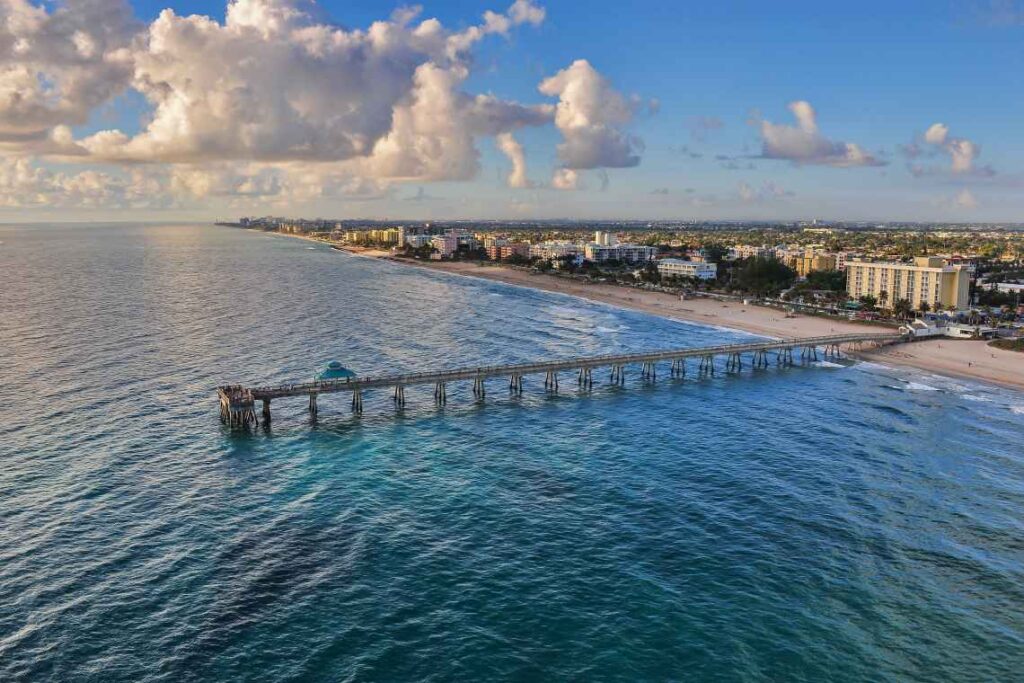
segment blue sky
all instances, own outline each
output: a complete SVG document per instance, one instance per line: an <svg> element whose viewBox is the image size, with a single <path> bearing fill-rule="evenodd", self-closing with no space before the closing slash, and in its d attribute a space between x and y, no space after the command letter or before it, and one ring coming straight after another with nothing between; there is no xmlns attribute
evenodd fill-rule
<svg viewBox="0 0 1024 683"><path fill-rule="evenodd" d="M136 55L116 93L68 125L80 149L74 156L10 144L0 154L63 178L90 169L119 184L108 205L94 197L62 198L56 179L38 194L53 201L5 202L0 218L79 213L83 207L96 214L202 218L247 213L317 214L344 217L806 218L990 221L1024 221L1024 3L1003 2L757 2L669 3L640 0L630 3L548 2L543 12L480 39L444 69L466 69L453 90L471 97L486 95L535 108L493 130L474 130L468 157L444 161L446 171L395 171L395 161L363 163L350 151L312 160L307 149L336 133L316 131L316 125L335 125L320 114L299 123L314 142L287 156L244 140L220 158L200 151L182 157L153 147L147 128L156 117L154 93L188 87L185 74L145 73L151 54ZM387 19L400 5L327 1L305 11L301 24L356 30ZM453 35L479 25L484 11L506 12L505 2L428 2L410 27L434 16ZM204 14L222 26L226 20L224 3L137 1L131 6L142 35L152 43L154 22L167 6L180 18ZM525 155L525 181L509 181L512 158L495 147L495 134L511 134ZM124 198L126 179L153 175L152 191L168 195L163 203ZM564 128L555 112L567 107L595 125L581 132ZM791 104L807 102L812 127L800 133ZM132 141L113 148L94 134L115 129ZM315 191L300 187L303 163L318 169ZM537 91L541 83L565 70L561 93ZM575 84L598 94L599 104L573 102ZM555 174L572 171L571 190L552 189ZM580 144L595 145L579 155L561 148L578 132ZM302 82L311 76L294 66L284 82ZM441 135L430 138L442 150L459 146ZM627 143L636 165L611 148ZM261 1L278 8L285 0L248 0L261 12ZM627 117L611 111L620 100L630 109ZM353 106L347 90L335 110ZM159 76L168 82L140 93ZM576 60L586 60L587 69L568 69ZM408 89L405 101L427 97ZM441 64L433 52L420 59ZM192 140L167 143L186 149Z"/></svg>

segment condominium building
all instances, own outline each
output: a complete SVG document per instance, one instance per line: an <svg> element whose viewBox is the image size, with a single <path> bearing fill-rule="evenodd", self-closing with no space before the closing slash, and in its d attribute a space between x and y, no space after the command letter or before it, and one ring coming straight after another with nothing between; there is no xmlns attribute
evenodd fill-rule
<svg viewBox="0 0 1024 683"><path fill-rule="evenodd" d="M890 307L900 299L907 299L915 310L923 303L927 303L933 310L954 308L961 310L968 308L970 271L968 267L948 265L943 259L935 257L917 257L913 263L873 262L858 259L847 262L847 290L851 297L856 299L865 296L872 296L883 306Z"/></svg>
<svg viewBox="0 0 1024 683"><path fill-rule="evenodd" d="M836 257L828 254L809 253L795 259L794 267L799 277L806 277L811 271L825 271L836 270L837 262Z"/></svg>
<svg viewBox="0 0 1024 683"><path fill-rule="evenodd" d="M596 231L594 237L594 243L603 246L611 246L615 244L617 240L612 233L605 231Z"/></svg>
<svg viewBox="0 0 1024 683"><path fill-rule="evenodd" d="M529 253L530 257L536 257L542 259L556 259L568 256L575 256L581 254L582 248L578 245L569 241L548 241L531 245Z"/></svg>
<svg viewBox="0 0 1024 683"><path fill-rule="evenodd" d="M717 264L713 263L702 262L671 258L657 260L657 267L659 274L663 277L669 277L674 276L695 278L703 280L711 280L717 278Z"/></svg>
<svg viewBox="0 0 1024 683"><path fill-rule="evenodd" d="M432 236L431 241L432 246L437 250L435 256L441 258L449 258L457 251L459 243L458 235L454 232L450 232L442 235L436 235Z"/></svg>
<svg viewBox="0 0 1024 683"><path fill-rule="evenodd" d="M760 258L773 258L775 255L775 248L765 245L758 246L754 245L736 245L730 249L730 258L735 259Z"/></svg>
<svg viewBox="0 0 1024 683"><path fill-rule="evenodd" d="M585 246L584 253L586 259L598 263L615 260L627 263L641 263L653 260L657 253L657 248L649 246L624 243L609 246L592 243Z"/></svg>
<svg viewBox="0 0 1024 683"><path fill-rule="evenodd" d="M515 256L519 256L524 258L528 258L530 254L530 244L521 242L510 242L506 240L489 240L490 244L485 247L489 259L494 260L506 260Z"/></svg>

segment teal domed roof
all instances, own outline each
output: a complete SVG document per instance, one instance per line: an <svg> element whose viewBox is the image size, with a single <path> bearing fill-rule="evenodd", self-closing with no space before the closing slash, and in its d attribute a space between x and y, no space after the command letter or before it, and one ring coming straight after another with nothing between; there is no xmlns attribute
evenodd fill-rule
<svg viewBox="0 0 1024 683"><path fill-rule="evenodd" d="M329 380L346 379L355 377L356 373L346 368L338 360L332 360L316 375L316 379L320 381Z"/></svg>

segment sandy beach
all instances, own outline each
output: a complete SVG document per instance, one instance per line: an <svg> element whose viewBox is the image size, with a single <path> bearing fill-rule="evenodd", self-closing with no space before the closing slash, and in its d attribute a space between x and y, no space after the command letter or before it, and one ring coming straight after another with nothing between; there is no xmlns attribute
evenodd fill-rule
<svg viewBox="0 0 1024 683"><path fill-rule="evenodd" d="M681 299L671 294L644 291L610 284L581 282L517 269L464 262L426 262L391 258L395 262L581 297L591 300L683 321L726 327L772 337L804 337L870 331L892 331L891 327L798 314L788 318L784 312L772 308L707 298ZM1024 391L1024 354L990 347L985 341L934 339L861 352L860 357L891 366L910 367L943 375L984 381ZM383 253L366 251L365 255L379 255Z"/></svg>

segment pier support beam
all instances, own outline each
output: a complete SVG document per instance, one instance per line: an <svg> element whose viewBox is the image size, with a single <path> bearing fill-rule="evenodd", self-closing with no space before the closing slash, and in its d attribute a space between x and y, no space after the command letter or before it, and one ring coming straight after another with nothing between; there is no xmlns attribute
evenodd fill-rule
<svg viewBox="0 0 1024 683"><path fill-rule="evenodd" d="M578 383L581 388L587 390L591 389L593 385L592 369L588 367L586 368L580 368L578 374Z"/></svg>
<svg viewBox="0 0 1024 683"><path fill-rule="evenodd" d="M652 381L656 380L656 364L652 362L643 362L641 368L641 378Z"/></svg>
<svg viewBox="0 0 1024 683"><path fill-rule="evenodd" d="M484 383L484 379L482 376L474 379L473 388L473 393L475 397L480 398L485 398L486 395Z"/></svg>
<svg viewBox="0 0 1024 683"><path fill-rule="evenodd" d="M552 371L550 370L546 372L545 383L545 389L552 392L557 393L559 387L557 371Z"/></svg>
<svg viewBox="0 0 1024 683"><path fill-rule="evenodd" d="M318 413L317 398L317 392L310 392L309 397L309 411L312 418L316 419Z"/></svg>
<svg viewBox="0 0 1024 683"><path fill-rule="evenodd" d="M266 398L262 400L262 415L264 422L264 426L269 426L271 419L271 400Z"/></svg>
<svg viewBox="0 0 1024 683"><path fill-rule="evenodd" d="M613 365L611 369L610 378L610 383L618 385L624 385L625 383L624 366L620 365Z"/></svg>
<svg viewBox="0 0 1024 683"><path fill-rule="evenodd" d="M363 402L361 389L358 388L353 390L351 405L352 412L357 415L362 414L363 406Z"/></svg>
<svg viewBox="0 0 1024 683"><path fill-rule="evenodd" d="M509 390L512 395L522 395L523 387L523 383L522 376L518 374L511 374L509 382Z"/></svg>
<svg viewBox="0 0 1024 683"><path fill-rule="evenodd" d="M404 408L405 402L404 385L396 385L394 391L394 396L393 400L397 408Z"/></svg>
<svg viewBox="0 0 1024 683"><path fill-rule="evenodd" d="M674 378L684 378L686 373L685 359L679 358L681 359L674 359L671 364L670 369L670 376Z"/></svg>
<svg viewBox="0 0 1024 683"><path fill-rule="evenodd" d="M446 404L446 387L445 383L438 381L435 386L434 395L435 403L442 406Z"/></svg>

